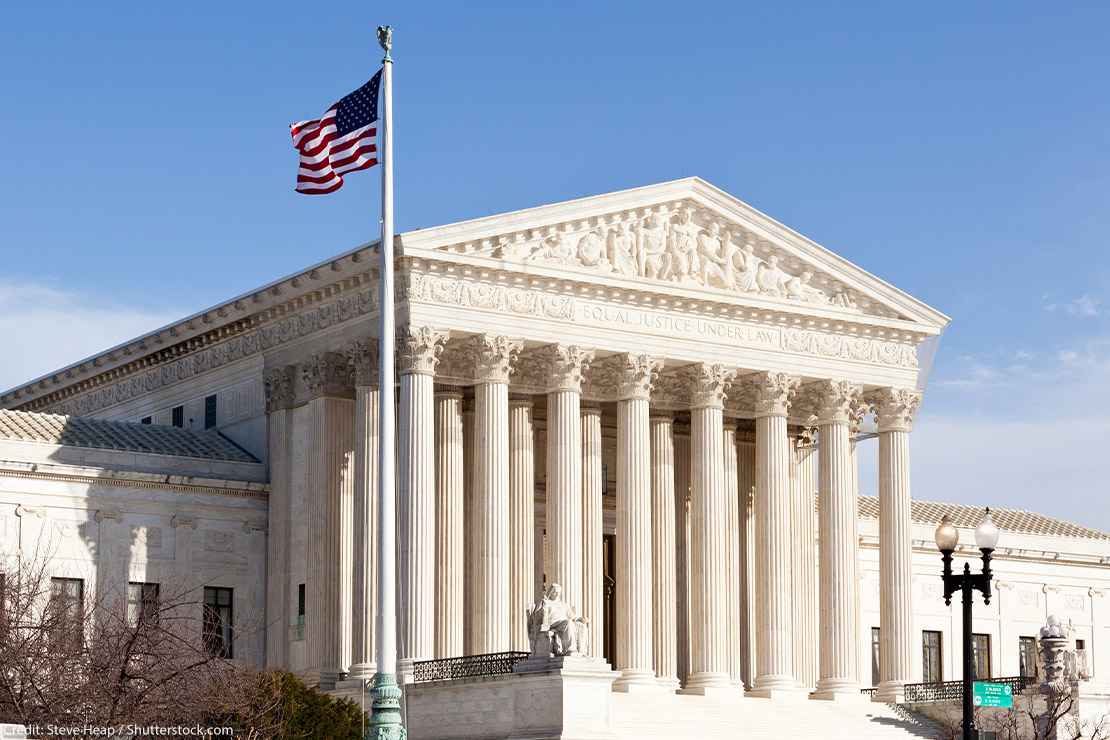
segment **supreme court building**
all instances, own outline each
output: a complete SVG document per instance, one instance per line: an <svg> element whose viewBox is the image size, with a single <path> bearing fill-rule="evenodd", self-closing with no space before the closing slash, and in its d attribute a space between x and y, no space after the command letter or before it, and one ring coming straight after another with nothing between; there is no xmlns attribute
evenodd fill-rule
<svg viewBox="0 0 1110 740"><path fill-rule="evenodd" d="M922 618L915 614L915 560L929 556L922 534L933 526L912 511L909 440L933 346L950 320L943 314L700 179L691 178L397 235L397 375L398 413L398 637L402 671L430 658L528 650L525 613L544 583L561 583L566 600L591 621L593 647L619 674L615 687L776 696L807 690L817 697L857 696L877 678L876 699L897 700L905 683L922 681ZM260 493L267 520L235 534L265 546L262 566L244 565L243 589L253 580L267 628L255 661L290 668L323 687L373 675L378 408L376 246L368 244L15 389L0 397L0 408L174 427L227 440L248 456L231 489ZM856 445L878 443L878 481L859 481ZM860 490L877 493L862 513ZM877 676L868 670L875 639Z"/></svg>

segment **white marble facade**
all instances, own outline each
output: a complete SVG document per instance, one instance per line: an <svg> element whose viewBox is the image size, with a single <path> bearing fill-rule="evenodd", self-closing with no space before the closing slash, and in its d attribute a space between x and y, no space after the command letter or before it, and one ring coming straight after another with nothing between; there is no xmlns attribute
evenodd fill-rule
<svg viewBox="0 0 1110 740"><path fill-rule="evenodd" d="M699 179L693 178L401 234L397 238L398 643L401 669L428 658L526 649L524 611L544 581L563 584L565 598L592 620L595 645L603 644L605 574L615 580L612 658L617 690L780 696L853 697L870 684L870 626L882 626L881 699L897 699L902 685L920 679L920 623L926 613L920 526L911 522L909 439L924 380L921 365L949 318ZM373 672L375 431L380 395L375 373L376 272L372 245L359 248L0 396L1 407L165 423L179 404L192 424L203 412L197 400L216 395L222 432L269 464L266 662L298 671L323 685ZM876 421L881 476L859 483L855 448L864 419ZM878 520L858 519L858 490L878 491ZM613 570L605 563L604 535L614 535Z"/></svg>

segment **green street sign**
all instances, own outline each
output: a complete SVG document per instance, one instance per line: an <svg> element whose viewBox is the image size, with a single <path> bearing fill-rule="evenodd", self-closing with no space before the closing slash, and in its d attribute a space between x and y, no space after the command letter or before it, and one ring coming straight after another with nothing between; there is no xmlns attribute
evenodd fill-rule
<svg viewBox="0 0 1110 740"><path fill-rule="evenodd" d="M1012 687L1008 684L981 682L974 682L973 687L973 703L975 707L1009 708L1013 707Z"/></svg>

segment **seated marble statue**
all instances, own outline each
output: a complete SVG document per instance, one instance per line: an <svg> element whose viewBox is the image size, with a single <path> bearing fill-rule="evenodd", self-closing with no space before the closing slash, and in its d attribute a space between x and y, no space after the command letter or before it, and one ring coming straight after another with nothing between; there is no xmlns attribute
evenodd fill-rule
<svg viewBox="0 0 1110 740"><path fill-rule="evenodd" d="M542 599L527 611L528 629L532 657L552 657L586 655L589 649L588 642L588 620L576 616L573 607L561 598L563 588L558 584L551 584L546 590Z"/></svg>

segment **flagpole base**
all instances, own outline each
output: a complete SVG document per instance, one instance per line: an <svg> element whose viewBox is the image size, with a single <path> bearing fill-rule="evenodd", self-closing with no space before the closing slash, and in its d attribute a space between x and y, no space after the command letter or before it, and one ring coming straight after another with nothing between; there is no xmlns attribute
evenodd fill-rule
<svg viewBox="0 0 1110 740"><path fill-rule="evenodd" d="M370 694L371 702L371 718L364 740L406 740L407 732L402 723L400 708L402 689L398 686L395 675L378 673L373 678Z"/></svg>

